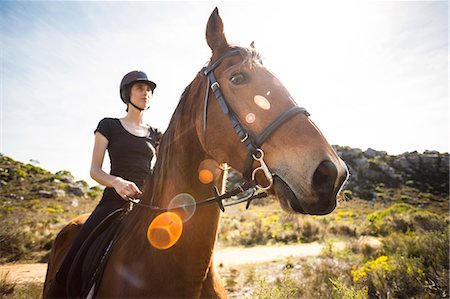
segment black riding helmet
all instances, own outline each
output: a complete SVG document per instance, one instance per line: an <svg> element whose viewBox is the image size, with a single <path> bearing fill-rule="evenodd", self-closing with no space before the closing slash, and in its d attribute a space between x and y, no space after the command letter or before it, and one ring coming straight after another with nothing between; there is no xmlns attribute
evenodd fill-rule
<svg viewBox="0 0 450 299"><path fill-rule="evenodd" d="M144 72L140 71L132 71L125 75L122 80L120 84L120 94L122 101L127 105L130 101L130 94L131 86L136 83L140 82L145 83L149 86L152 91L153 92L156 87L156 84L148 79L147 75Z"/></svg>

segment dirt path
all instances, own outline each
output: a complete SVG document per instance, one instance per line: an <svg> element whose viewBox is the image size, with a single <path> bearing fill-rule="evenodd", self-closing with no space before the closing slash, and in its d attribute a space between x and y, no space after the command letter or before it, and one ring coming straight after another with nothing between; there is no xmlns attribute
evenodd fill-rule
<svg viewBox="0 0 450 299"><path fill-rule="evenodd" d="M14 282L19 284L24 283L44 283L47 268L47 264L43 263L36 263L32 264L10 264L0 265L0 280L6 275L6 279L9 281Z"/></svg>
<svg viewBox="0 0 450 299"><path fill-rule="evenodd" d="M215 262L217 266L221 264L225 267L229 267L246 264L253 264L281 260L288 257L299 257L318 256L325 245L317 243L311 243L309 244L288 245L280 246L261 246L248 248L234 247L230 247L219 249L215 252ZM7 280L18 283L43 283L45 279L47 264L43 263L36 263L34 264L12 264L0 265L0 279L7 275ZM334 250L342 250L345 246L345 242L338 242L333 244Z"/></svg>
<svg viewBox="0 0 450 299"><path fill-rule="evenodd" d="M216 265L222 264L226 267L248 264L252 264L275 261L290 257L297 257L318 256L325 245L318 243L310 243L308 244L287 245L279 246L260 246L248 248L236 247L231 247L219 249L215 252L215 260ZM337 242L332 244L335 250L341 250L345 248L345 242Z"/></svg>

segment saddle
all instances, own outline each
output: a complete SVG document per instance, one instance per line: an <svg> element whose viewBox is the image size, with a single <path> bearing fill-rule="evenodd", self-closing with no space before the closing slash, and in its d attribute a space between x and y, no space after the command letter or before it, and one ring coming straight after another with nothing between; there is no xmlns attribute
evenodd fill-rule
<svg viewBox="0 0 450 299"><path fill-rule="evenodd" d="M127 208L121 208L111 213L93 230L83 243L72 264L67 279L67 294L69 298L86 298L90 293L92 288L100 282L110 252L120 231L122 220L128 213ZM91 295L95 296L96 289Z"/></svg>

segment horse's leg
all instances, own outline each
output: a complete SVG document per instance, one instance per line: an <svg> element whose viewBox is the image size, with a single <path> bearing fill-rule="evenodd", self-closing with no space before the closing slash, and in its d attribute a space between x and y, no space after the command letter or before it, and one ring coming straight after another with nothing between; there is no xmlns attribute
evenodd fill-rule
<svg viewBox="0 0 450 299"><path fill-rule="evenodd" d="M90 214L83 214L71 220L58 234L54 242L49 256L48 265L43 291L43 298L57 298L63 296L54 292L56 288L54 286L55 282L56 274L60 267L68 250L69 250L72 243L81 228L86 220Z"/></svg>
<svg viewBox="0 0 450 299"><path fill-rule="evenodd" d="M202 290L200 298L228 298L227 293L223 285L220 277L216 272L214 267L213 262L212 262L208 270L208 273L206 278L202 286Z"/></svg>

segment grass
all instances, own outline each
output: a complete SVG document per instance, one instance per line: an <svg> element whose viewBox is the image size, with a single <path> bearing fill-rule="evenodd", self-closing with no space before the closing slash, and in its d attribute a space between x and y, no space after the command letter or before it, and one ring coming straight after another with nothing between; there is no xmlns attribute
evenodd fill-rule
<svg viewBox="0 0 450 299"><path fill-rule="evenodd" d="M330 245L325 247L320 257L314 258L291 258L279 263L270 263L254 265L248 268L243 267L238 270L234 269L232 276L227 276L227 270L221 270L227 281L233 280L233 287L228 289L231 293L231 298L349 298L448 298L448 281L449 277L448 256L448 232L417 232L406 234L397 232L382 238L381 247L374 251L369 252L360 248L355 251L356 244L342 251L337 251Z"/></svg>
<svg viewBox="0 0 450 299"><path fill-rule="evenodd" d="M322 240L326 245L319 258L292 258L281 263L260 264L249 269L241 269L230 278L233 282L231 298L404 298L449 298L449 232L448 197L425 194L412 188L406 187L401 189L384 188L384 198L369 202L355 198L341 203L332 214L321 217L285 215L277 209L275 202L266 203L262 206L253 206L252 211L245 211L238 207L226 213L220 229L219 240L222 244L245 245L256 239L259 244L307 242L311 240ZM345 240L348 245L344 251L337 251L332 245L335 240ZM233 233L238 227L242 230L239 238ZM256 227L248 228L244 223L257 223ZM228 272L222 270L226 277Z"/></svg>
<svg viewBox="0 0 450 299"><path fill-rule="evenodd" d="M249 211L243 205L230 207L223 214L219 229L218 245L222 247L305 243L318 241L327 244L319 258L292 258L279 262L232 268L219 269L231 298L449 298L449 214L449 194L432 193L409 186L391 188L379 183L373 189L376 194L371 200L363 200L349 190L343 190L343 199L333 213L324 216L292 215L283 212L276 201L271 198L253 202ZM45 198L39 195L39 190L49 191L68 187L64 180L71 174L65 171L53 174L30 164L20 164L0 155L0 179L3 183L0 198L0 216L2 220L2 229L0 233L0 263L16 261L27 262L45 262L53 240L59 230L71 218L94 208L102 192L97 188L91 188L85 197L70 196ZM26 285L10 283L6 275L0 278L0 298L39 298L42 286L31 284ZM345 250L339 251L331 245L336 241L345 241L348 245ZM15 163L15 167L6 166Z"/></svg>

